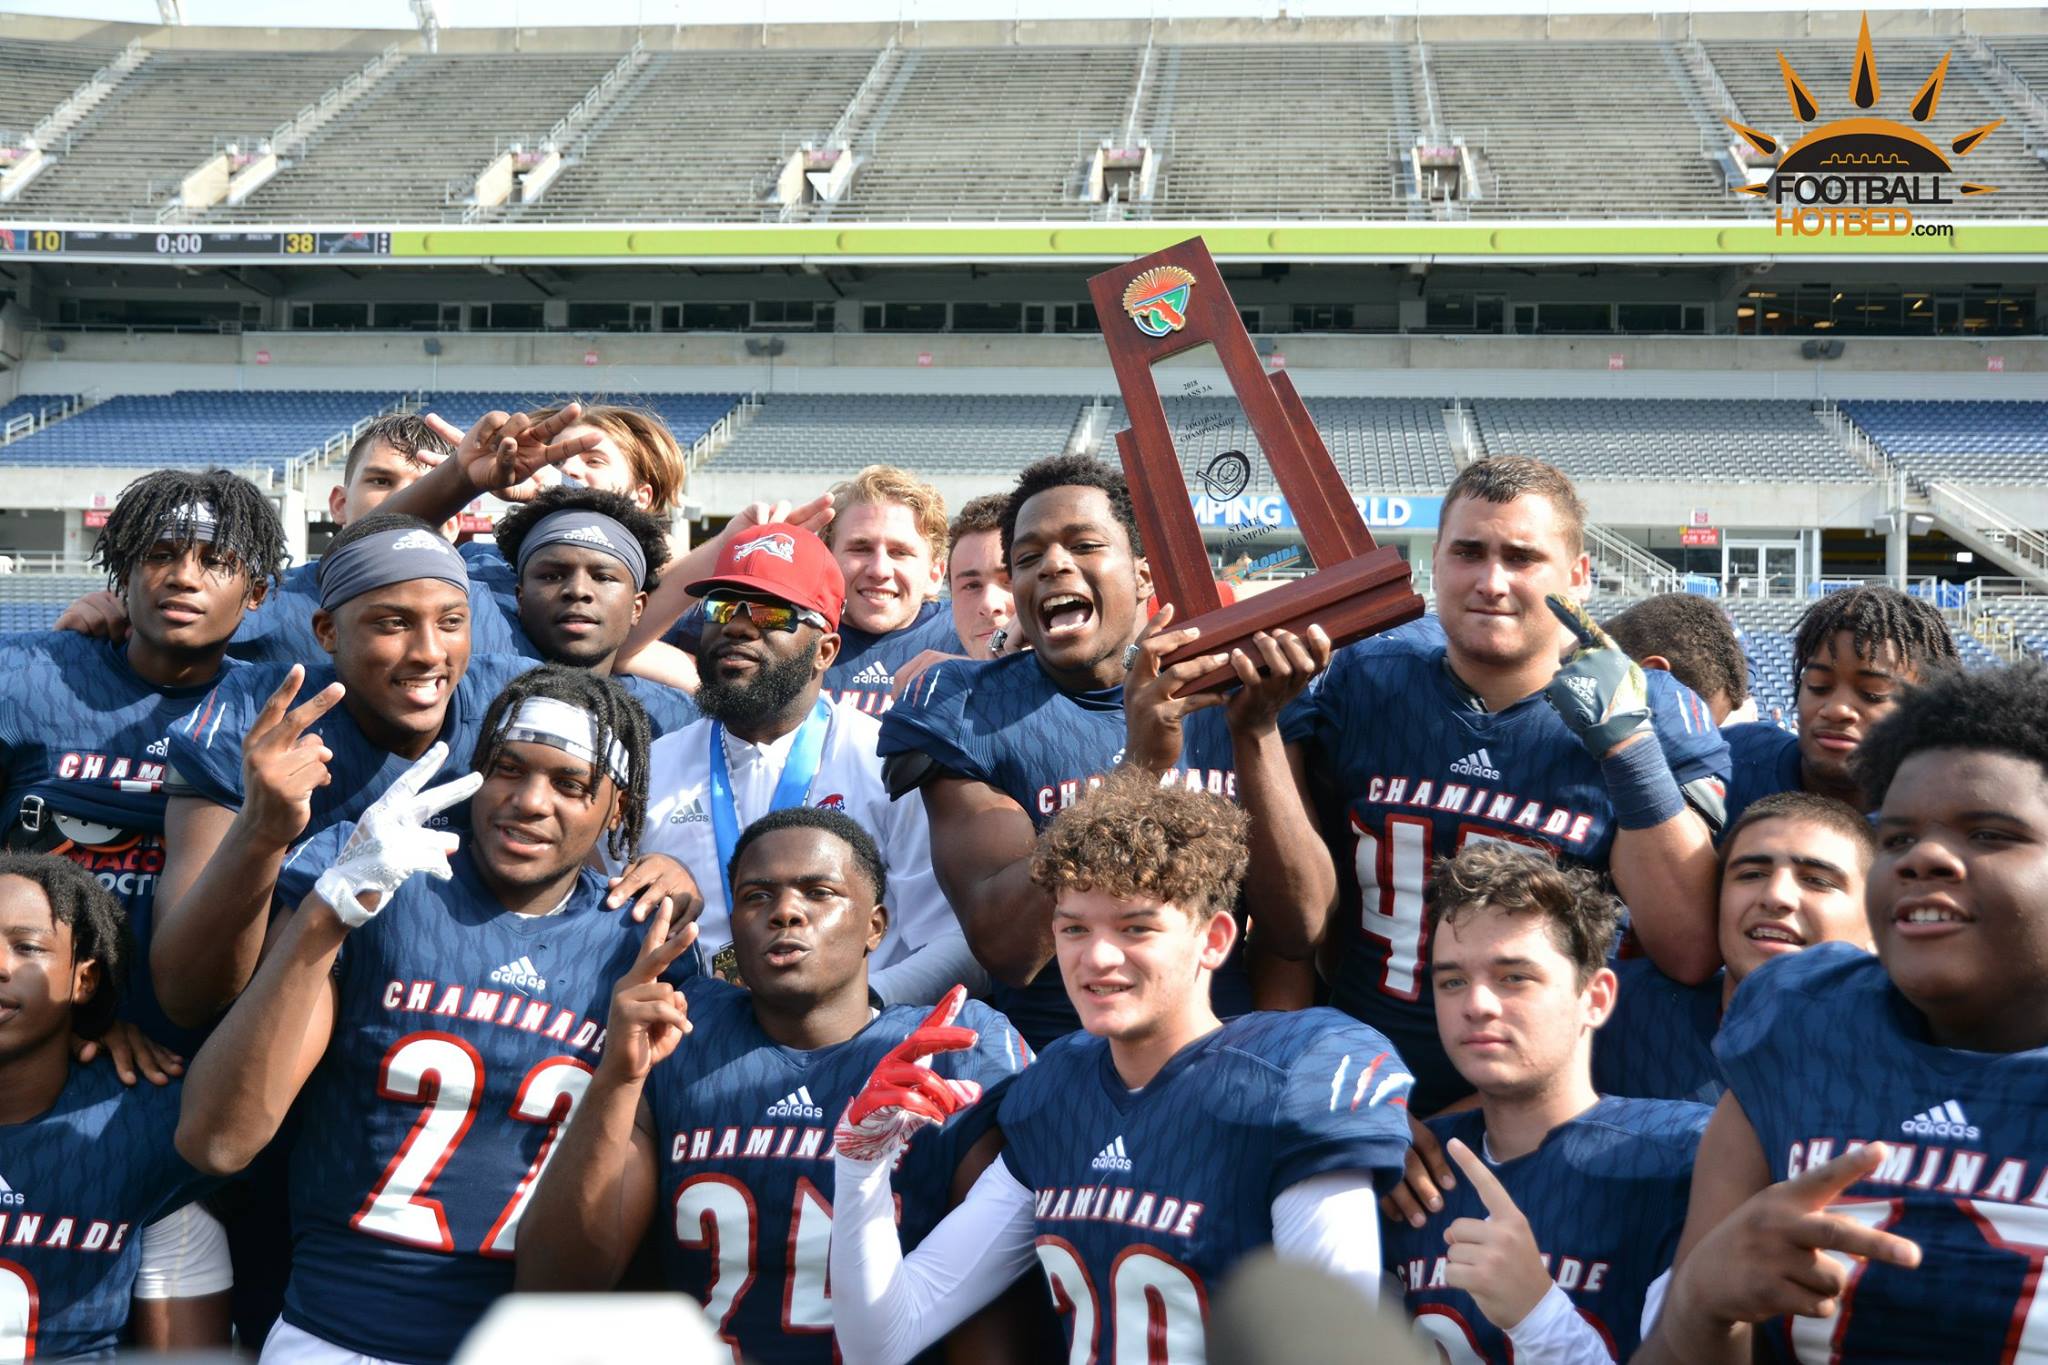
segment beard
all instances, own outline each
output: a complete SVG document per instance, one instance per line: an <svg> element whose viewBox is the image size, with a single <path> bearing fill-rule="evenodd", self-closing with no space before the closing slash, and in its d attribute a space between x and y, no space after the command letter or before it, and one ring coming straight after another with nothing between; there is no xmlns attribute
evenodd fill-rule
<svg viewBox="0 0 2048 1365"><path fill-rule="evenodd" d="M698 663L701 681L695 699L700 712L737 731L751 730L781 713L811 685L819 641L814 639L801 654L762 665L750 679L719 679L713 661L700 652Z"/></svg>

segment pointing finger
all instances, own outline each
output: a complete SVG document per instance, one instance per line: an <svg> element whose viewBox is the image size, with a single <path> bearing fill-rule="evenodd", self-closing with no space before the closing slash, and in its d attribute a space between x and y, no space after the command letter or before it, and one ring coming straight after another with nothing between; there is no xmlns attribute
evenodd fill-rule
<svg viewBox="0 0 2048 1365"><path fill-rule="evenodd" d="M1444 1146L1447 1153L1469 1180L1490 1215L1497 1217L1520 1217L1520 1211L1506 1188L1485 1164L1462 1140L1454 1138Z"/></svg>
<svg viewBox="0 0 2048 1365"><path fill-rule="evenodd" d="M1614 642L1590 616L1578 601L1562 593L1549 593L1544 600L1554 615L1573 632L1585 649L1614 648Z"/></svg>
<svg viewBox="0 0 2048 1365"><path fill-rule="evenodd" d="M952 1025L964 1007L967 996L967 990L964 984L956 984L941 999L919 1027L919 1031L929 1028L944 1028Z"/></svg>

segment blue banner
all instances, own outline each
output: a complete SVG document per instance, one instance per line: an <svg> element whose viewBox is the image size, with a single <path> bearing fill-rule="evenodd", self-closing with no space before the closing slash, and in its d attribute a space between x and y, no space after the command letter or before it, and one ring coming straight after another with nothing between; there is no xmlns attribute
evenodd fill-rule
<svg viewBox="0 0 2048 1365"><path fill-rule="evenodd" d="M1274 495L1244 495L1222 500L1199 493L1192 496L1192 505L1199 525L1206 529L1251 530L1262 528L1278 531L1297 529L1295 519L1284 498ZM1439 495L1352 494L1353 500L1372 531L1436 531L1443 498Z"/></svg>

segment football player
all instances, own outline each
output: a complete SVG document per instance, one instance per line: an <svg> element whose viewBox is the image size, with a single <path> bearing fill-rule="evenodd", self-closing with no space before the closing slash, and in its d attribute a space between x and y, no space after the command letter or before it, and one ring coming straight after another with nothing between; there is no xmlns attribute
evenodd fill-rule
<svg viewBox="0 0 2048 1365"><path fill-rule="evenodd" d="M1563 868L1534 851L1489 841L1469 846L1436 868L1431 908L1433 1001L1443 1046L1480 1105L1434 1118L1427 1125L1465 1175L1428 1215L1402 1219L1392 1208L1384 1232L1386 1261L1419 1328L1454 1361L1594 1363L1628 1359L1656 1312L1684 1220L1691 1165L1711 1110L1697 1103L1600 1097L1590 1071L1595 1032L1609 1021L1617 988L1605 959L1619 922L1619 908L1584 868Z"/></svg>
<svg viewBox="0 0 2048 1365"><path fill-rule="evenodd" d="M1694 691L1707 706L1717 725L1727 725L1732 718L1751 722L1757 717L1750 693L1747 660L1728 613L1713 599L1683 591L1655 595L1631 606L1602 623L1612 639L1645 669L1665 670Z"/></svg>
<svg viewBox="0 0 2048 1365"><path fill-rule="evenodd" d="M1655 1338L1640 1360L1699 1362L1748 1360L1758 1330L1796 1361L2014 1361L2048 1353L2036 1287L2048 1242L2048 1126L2042 1098L2048 1066L2048 718L2048 675L2037 662L1972 672L1948 671L1905 693L1860 744L1850 775L1882 804L1866 902L1876 956L1840 944L1821 944L1756 970L1735 994L1714 1049L1729 1084L1702 1144L1679 1267Z"/></svg>
<svg viewBox="0 0 2048 1365"><path fill-rule="evenodd" d="M1438 617L1345 647L1284 723L1295 773L1327 796L1347 910L1334 925L1331 1003L1387 1033L1415 1070L1417 1111L1429 1114L1470 1092L1441 1047L1429 994L1425 884L1433 861L1483 838L1525 843L1610 875L1631 910L1634 934L1658 965L1681 982L1703 981L1718 967L1713 839L1727 772L1727 749L1703 702L1668 673L1643 671L1593 625L1575 601L1590 585L1582 503L1565 474L1533 459L1498 457L1467 465L1446 491L1432 563Z"/></svg>
<svg viewBox="0 0 2048 1365"><path fill-rule="evenodd" d="M880 1365L907 1360L1039 1263L1068 1329L1069 1359L1199 1362L1205 1357L1207 1303L1223 1278L1244 1255L1264 1246L1332 1270L1375 1298L1381 1273L1375 1185L1396 1179L1408 1144L1407 1073L1384 1037L1327 1008L1217 1019L1208 988L1238 932L1232 910L1247 863L1248 816L1222 798L1166 784L1141 769L1122 769L1050 823L1030 864L1034 883L1054 900L1058 967L1085 1029L1059 1040L1002 1093L997 1119L1005 1146L954 1211L906 1257L892 1219L893 1167L918 1127L942 1121L975 1098L971 1089L918 1065L918 1057L966 1048L975 1035L957 1027L924 1029L882 1064L842 1117L835 1135L835 1201L831 1263L835 1323L846 1357Z"/></svg>
<svg viewBox="0 0 2048 1365"><path fill-rule="evenodd" d="M214 1183L180 1157L172 1144L181 1102L180 1085L126 1087L109 1066L73 1062L73 1036L97 1037L116 1014L130 946L120 903L88 871L64 857L0 854L0 1246L0 1358L16 1361L111 1358L125 1339L152 1349L200 1350L228 1345L228 1256L220 1228L191 1202ZM138 613L138 632L150 628Z"/></svg>
<svg viewBox="0 0 2048 1365"><path fill-rule="evenodd" d="M986 659L1000 652L998 635L1006 637L1014 618L1014 602L1002 551L1001 520L1005 499L1002 494L988 494L968 502L949 526L948 585L954 629L960 652L969 658Z"/></svg>
<svg viewBox="0 0 2048 1365"><path fill-rule="evenodd" d="M1310 957L1333 893L1335 877L1287 773L1276 718L1328 658L1328 641L1316 630L1303 640L1283 633L1228 656L1207 655L1164 670L1163 657L1193 635L1168 629L1170 612L1147 623L1141 606L1153 593L1128 486L1121 473L1085 456L1059 456L1028 466L1006 504L1002 531L1017 609L1015 626L1031 649L986 663L944 662L927 669L883 720L879 749L892 796L921 793L931 824L934 867L978 960L998 981L991 999L1036 1048L1077 1027L1077 1015L1050 964L1054 956L1051 897L1029 880L1035 834L1119 764L1146 767L1157 779L1245 801L1254 814L1253 912L1261 945L1291 960ZM1174 687L1229 659L1242 683L1235 693L1173 699ZM1218 982L1218 1009L1226 1018L1250 1007L1250 989L1235 953Z"/></svg>
<svg viewBox="0 0 2048 1365"><path fill-rule="evenodd" d="M669 1212L661 1239L669 1284L695 1296L737 1354L763 1365L836 1360L826 1258L834 1202L831 1127L885 1056L923 1029L954 1025L979 1035L973 1049L934 1058L933 1075L992 1093L1025 1065L1026 1050L1005 1020L956 989L929 1019L924 1007L871 1008L867 964L885 937L888 880L875 842L840 811L799 806L772 812L747 827L732 858L732 943L747 990L706 978L676 989L658 976L677 951L661 918L613 998L604 1055L522 1226L519 1288L590 1291L615 1285L657 1208ZM911 1148L899 1173L901 1235L914 1246L994 1157L993 1102L969 1109Z"/></svg>
<svg viewBox="0 0 2048 1365"><path fill-rule="evenodd" d="M511 1289L519 1225L528 1199L601 1054L612 983L639 957L638 929L605 906L605 880L586 865L600 842L618 854L637 840L644 816L648 726L643 710L609 678L548 664L509 683L485 714L474 773L422 791L448 754L437 741L351 827L334 827L298 850L279 889L288 896L313 886L277 932L258 974L192 1063L176 1146L202 1171L233 1172L255 1158L296 1105L297 1133L290 1159L294 1254L283 1319L265 1344L266 1361L445 1361L491 1301ZM469 799L465 836L430 827L432 815Z"/></svg>

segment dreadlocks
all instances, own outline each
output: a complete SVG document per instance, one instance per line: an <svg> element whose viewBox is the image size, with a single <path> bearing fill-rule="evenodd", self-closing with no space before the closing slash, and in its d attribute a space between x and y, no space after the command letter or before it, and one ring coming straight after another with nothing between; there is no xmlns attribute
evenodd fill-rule
<svg viewBox="0 0 2048 1365"><path fill-rule="evenodd" d="M95 875L62 856L0 853L0 877L15 876L36 884L48 902L53 922L71 928L73 963L93 960L99 964L99 980L91 999L74 1006L71 1028L79 1037L98 1038L115 1018L128 972L133 945L125 908Z"/></svg>
<svg viewBox="0 0 2048 1365"><path fill-rule="evenodd" d="M628 780L619 789L622 819L609 835L607 848L614 857L624 859L637 849L644 823L648 786L648 759L653 729L641 704L613 679L559 664L544 664L513 679L491 703L484 716L473 765L475 771L487 774L496 762L521 703L531 698L549 698L583 710L591 717L597 754L609 754L615 741L625 752Z"/></svg>
<svg viewBox="0 0 2048 1365"><path fill-rule="evenodd" d="M129 482L119 496L94 551L94 563L104 571L116 592L123 591L136 566L153 546L166 540L183 548L196 541L198 513L204 508L213 516L212 543L216 550L232 557L251 585L274 582L289 560L282 527L276 508L249 480L224 470L210 469L203 472L164 469Z"/></svg>
<svg viewBox="0 0 2048 1365"><path fill-rule="evenodd" d="M1805 668L1838 632L1849 631L1857 656L1868 661L1880 657L1887 643L1895 649L1900 664L1923 682L1932 671L1959 666L1959 654L1946 623L1931 604L1887 587L1864 586L1824 596L1802 616L1795 638L1795 670Z"/></svg>
<svg viewBox="0 0 2048 1365"><path fill-rule="evenodd" d="M563 484L544 490L530 501L516 505L494 528L494 540L507 563L516 564L525 538L539 522L557 511L576 510L598 513L620 523L637 541L648 567L640 591L653 592L659 585L659 572L667 563L670 554L667 533L661 521L625 496L606 490Z"/></svg>

